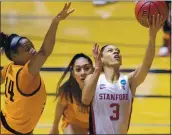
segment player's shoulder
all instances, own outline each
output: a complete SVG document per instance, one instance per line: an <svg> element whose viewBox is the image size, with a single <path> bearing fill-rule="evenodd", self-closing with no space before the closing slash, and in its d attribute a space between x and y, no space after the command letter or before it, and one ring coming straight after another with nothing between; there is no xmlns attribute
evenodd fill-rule
<svg viewBox="0 0 172 135"><path fill-rule="evenodd" d="M14 63L12 62L10 63L9 64L4 66L3 69L4 70L7 72L8 72L14 68L13 64L14 66Z"/></svg>
<svg viewBox="0 0 172 135"><path fill-rule="evenodd" d="M31 76L32 78L32 76L29 72L28 66L29 62L29 61L23 65L14 65L13 68L18 74L22 71L22 73L29 75L28 77Z"/></svg>
<svg viewBox="0 0 172 135"><path fill-rule="evenodd" d="M19 65L11 64L9 67L9 71L11 71L11 70L16 73L20 71L19 70L23 68L23 65Z"/></svg>

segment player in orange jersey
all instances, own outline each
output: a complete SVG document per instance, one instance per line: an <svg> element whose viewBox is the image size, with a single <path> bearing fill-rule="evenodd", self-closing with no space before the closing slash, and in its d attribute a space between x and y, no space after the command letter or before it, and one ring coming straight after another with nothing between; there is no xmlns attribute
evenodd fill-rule
<svg viewBox="0 0 172 135"><path fill-rule="evenodd" d="M55 118L53 124L53 126L50 132L50 134L59 134L59 129L58 131L60 119L62 118L62 125L59 127L63 130L64 134L88 134L89 122L89 106L83 105L81 101L82 94L82 90L84 86L84 81L86 77L90 74L92 74L94 70L92 61L91 60L88 56L82 53L79 53L74 56L71 61L66 70L63 74L58 83L57 88L57 92L58 102L56 107ZM70 72L70 76L68 80L62 84L62 82L66 76L68 72Z"/></svg>
<svg viewBox="0 0 172 135"><path fill-rule="evenodd" d="M1 121L1 134L32 134L32 133L38 122L43 111L46 101L46 94L44 82L41 78L40 73L40 69L43 65L52 52L55 44L56 31L59 24L61 20L63 20L70 14L75 10L69 10L71 3L66 3L62 11L54 18L48 31L46 35L43 43L39 51L37 53L33 44L28 38L20 36L16 34L7 35L3 33L0 33L1 40L0 45L1 51L4 50L7 57L12 62L1 70L0 75L1 80L0 81L2 85L5 81L5 99L4 103L5 103L4 107L1 111L0 115Z"/></svg>

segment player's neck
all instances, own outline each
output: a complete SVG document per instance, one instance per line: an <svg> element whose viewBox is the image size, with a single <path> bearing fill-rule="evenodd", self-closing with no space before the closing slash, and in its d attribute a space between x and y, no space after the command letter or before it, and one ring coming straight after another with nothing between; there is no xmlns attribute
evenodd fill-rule
<svg viewBox="0 0 172 135"><path fill-rule="evenodd" d="M104 73L106 78L108 82L112 83L118 80L120 75L119 68L117 67L118 68L110 67L104 67L103 70L104 68Z"/></svg>

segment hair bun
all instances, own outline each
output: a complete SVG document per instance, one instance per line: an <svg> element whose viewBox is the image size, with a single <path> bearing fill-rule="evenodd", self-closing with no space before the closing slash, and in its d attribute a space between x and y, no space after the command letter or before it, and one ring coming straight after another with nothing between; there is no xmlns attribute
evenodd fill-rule
<svg viewBox="0 0 172 135"><path fill-rule="evenodd" d="M0 48L4 48L4 49L8 47L8 35L7 35L2 32L0 32Z"/></svg>

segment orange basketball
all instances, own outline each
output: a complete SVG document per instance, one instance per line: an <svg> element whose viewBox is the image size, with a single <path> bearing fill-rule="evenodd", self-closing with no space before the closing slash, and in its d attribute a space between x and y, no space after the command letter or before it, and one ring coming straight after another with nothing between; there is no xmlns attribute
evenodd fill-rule
<svg viewBox="0 0 172 135"><path fill-rule="evenodd" d="M136 3L135 10L135 15L139 23L143 26L148 27L147 20L146 22L147 18L150 22L152 22L151 19L152 21L152 16L155 15L159 14L163 16L164 20L165 23L165 21L168 17L168 12L169 14L168 8L166 2L162 1L152 1L144 0L146 1L141 0L143 1L139 1Z"/></svg>

